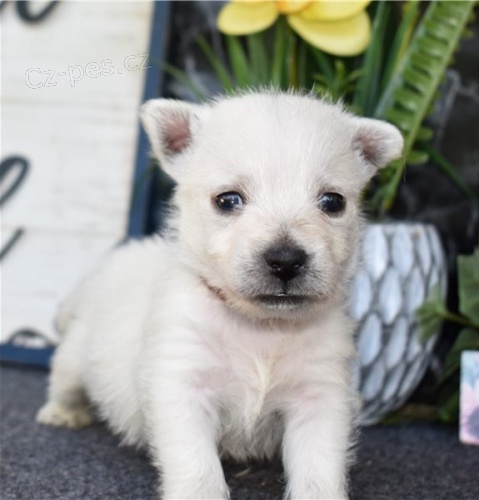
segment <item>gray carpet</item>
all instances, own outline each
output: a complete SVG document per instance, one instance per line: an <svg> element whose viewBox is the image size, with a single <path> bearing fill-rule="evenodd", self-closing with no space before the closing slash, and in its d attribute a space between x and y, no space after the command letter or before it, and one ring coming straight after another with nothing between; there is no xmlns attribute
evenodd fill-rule
<svg viewBox="0 0 479 500"><path fill-rule="evenodd" d="M81 431L47 428L34 423L34 415L45 398L46 376L45 372L3 367L1 371L1 500L78 500L154 500L156 476L145 455L131 448L118 447L118 440L99 424ZM458 442L456 429L452 427L420 425L380 427L363 429L359 450L358 462L351 474L353 500L470 500L479 498L479 448L467 447ZM279 463L241 465L228 463L224 466L234 500L279 500L283 489L282 471Z"/></svg>

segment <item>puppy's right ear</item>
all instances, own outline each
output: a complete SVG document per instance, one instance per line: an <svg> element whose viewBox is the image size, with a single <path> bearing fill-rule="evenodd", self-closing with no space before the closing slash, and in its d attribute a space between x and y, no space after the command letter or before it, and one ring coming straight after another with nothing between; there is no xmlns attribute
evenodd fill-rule
<svg viewBox="0 0 479 500"><path fill-rule="evenodd" d="M175 180L182 174L183 166L181 161L184 154L190 151L194 142L195 135L208 108L204 105L197 105L171 99L155 99L147 101L141 108L140 115L144 127L150 140L154 156L159 160L163 169Z"/></svg>

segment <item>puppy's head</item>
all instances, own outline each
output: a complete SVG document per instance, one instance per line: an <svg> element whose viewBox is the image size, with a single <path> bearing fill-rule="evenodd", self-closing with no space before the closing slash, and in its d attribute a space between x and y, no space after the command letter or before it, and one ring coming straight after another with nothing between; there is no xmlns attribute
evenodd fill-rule
<svg viewBox="0 0 479 500"><path fill-rule="evenodd" d="M194 105L162 98L147 102L142 109L142 119L151 141L153 152L165 170L178 184L175 201L179 210L175 223L180 254L184 262L204 283L232 306L252 318L279 318L298 319L333 301L343 300L343 289L352 271L360 224L359 198L362 189L377 170L402 154L403 140L398 130L387 123L353 116L338 106L309 97L290 94L253 93L203 105Z"/></svg>

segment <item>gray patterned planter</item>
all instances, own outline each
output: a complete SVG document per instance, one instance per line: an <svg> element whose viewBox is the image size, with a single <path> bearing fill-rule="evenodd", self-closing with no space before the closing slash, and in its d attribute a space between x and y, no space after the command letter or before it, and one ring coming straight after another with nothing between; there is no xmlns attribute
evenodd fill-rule
<svg viewBox="0 0 479 500"><path fill-rule="evenodd" d="M375 422L404 403L419 383L429 363L438 333L425 343L421 342L414 312L437 282L445 293L447 271L443 251L435 227L426 224L402 223L369 224L366 230L362 246L363 267L354 279L351 306L352 316L358 320L357 346L359 351L358 382L363 401L362 423L366 425Z"/></svg>

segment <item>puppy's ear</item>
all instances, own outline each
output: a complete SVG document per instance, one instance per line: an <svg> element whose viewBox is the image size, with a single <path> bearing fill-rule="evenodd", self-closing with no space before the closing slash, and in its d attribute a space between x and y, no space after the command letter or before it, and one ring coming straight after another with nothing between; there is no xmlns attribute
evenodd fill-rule
<svg viewBox="0 0 479 500"><path fill-rule="evenodd" d="M353 139L353 146L361 162L365 169L366 177L366 181L375 175L378 170L386 166L392 161L401 157L403 151L404 141L402 135L396 127L386 122L378 120L366 118L354 118L355 128Z"/></svg>
<svg viewBox="0 0 479 500"><path fill-rule="evenodd" d="M195 136L207 110L207 106L193 104L171 99L153 99L148 101L141 107L140 116L144 127L150 140L154 156L158 159L165 171L177 181L182 172L182 156L192 149Z"/></svg>

